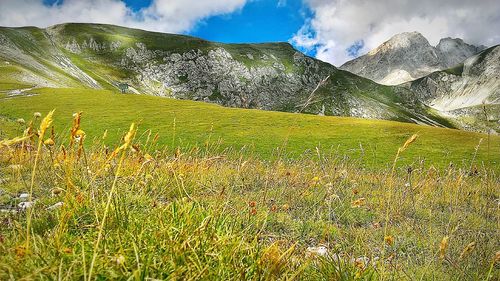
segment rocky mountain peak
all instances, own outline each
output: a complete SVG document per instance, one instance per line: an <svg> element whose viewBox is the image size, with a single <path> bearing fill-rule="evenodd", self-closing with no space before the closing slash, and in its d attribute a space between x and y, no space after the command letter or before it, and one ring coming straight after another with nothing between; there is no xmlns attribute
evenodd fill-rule
<svg viewBox="0 0 500 281"><path fill-rule="evenodd" d="M414 46L423 47L431 47L428 41L421 33L415 31L413 32L406 32L395 35L375 49L368 53L368 55L374 55L378 53L405 48L416 47Z"/></svg>
<svg viewBox="0 0 500 281"><path fill-rule="evenodd" d="M440 40L436 48L440 53L441 62L444 68L448 68L462 62L466 59L475 54L483 50L484 46L479 47L469 44L465 43L462 39L458 38L452 38L448 37Z"/></svg>
<svg viewBox="0 0 500 281"><path fill-rule="evenodd" d="M469 57L481 51L485 47L479 47L465 43L462 39L456 38L445 38L441 39L438 45L434 47L429 42L423 35L418 32L405 32L394 36L367 54L346 63L339 68L343 69L385 85L396 85L422 77L436 71L446 69L454 66L462 62Z"/></svg>

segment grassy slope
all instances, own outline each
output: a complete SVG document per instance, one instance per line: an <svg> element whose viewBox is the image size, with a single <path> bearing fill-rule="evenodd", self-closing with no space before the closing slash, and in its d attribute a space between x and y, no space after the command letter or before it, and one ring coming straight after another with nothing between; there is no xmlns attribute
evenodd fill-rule
<svg viewBox="0 0 500 281"><path fill-rule="evenodd" d="M4 62L0 62L0 91L10 90L30 87L32 86L27 84L19 81L20 80L15 78L19 76L19 75L23 75L24 69L20 68L21 67L11 65Z"/></svg>
<svg viewBox="0 0 500 281"><path fill-rule="evenodd" d="M53 61L52 53L66 56L71 62L97 81L103 89L116 89L117 82L126 81L141 92L156 95L156 90L145 86L135 79L136 74L120 66L121 60L127 48L137 48L137 43L142 43L150 50L163 51L169 53L182 53L197 49L205 53L211 50L221 47L228 51L234 59L249 67L264 66L272 66L274 59L262 60L264 56L277 58L284 66L287 73L303 73L304 69L294 64L293 58L296 51L289 43L233 44L222 44L188 36L151 32L110 25L90 24L63 24L44 30L30 27L20 28L1 28L0 32L16 42L19 48L50 69L50 73L33 73L45 79L53 75L60 78L61 87L86 88L81 83L58 67L59 62ZM383 102L382 109L390 114L379 118L405 122L425 120L411 112L415 109L428 117L445 126L452 127L447 121L432 115L417 105L405 102L395 88L379 85L371 81L344 71L340 71L326 63L319 63L319 72L324 76L330 75L329 81L317 94L311 105L303 109L304 113L318 113L324 104L326 108L325 115L351 115L347 97L355 97L359 100L367 101L370 107ZM76 55L68 51L63 47L75 39L80 45L91 40L102 43L120 42L120 46L114 51L107 49L95 51L87 49ZM298 106L308 99L309 93L301 92L287 98L287 102L276 105L272 110L296 112ZM341 108L340 112L331 112L331 108ZM27 69L20 61L19 69ZM3 88L12 88L11 81ZM0 75L5 76L4 69L0 68ZM248 59L248 54L252 55L255 59ZM213 99L217 98L216 92Z"/></svg>
<svg viewBox="0 0 500 281"><path fill-rule="evenodd" d="M7 98L5 94L0 94L0 113L12 119L23 118L29 120L34 111L46 112L55 107L57 117L56 126L59 131L70 127L72 112L84 111L83 128L90 137L100 136L108 129L109 142L116 142L132 121L139 122L142 131L149 129L160 134L160 144L171 146L175 137L174 146L200 146L209 140L213 141L222 140L222 147L240 148L249 145L249 150L266 158L271 156L277 147L285 147L290 156L297 156L309 149L315 154L315 147L319 146L323 152L333 151L358 158L363 155L365 163L370 166L378 166L390 164L398 148L412 133L418 133L420 137L411 151L406 154L402 160L407 162L425 159L428 164L444 166L450 163L470 165L480 139L485 138L475 158L480 161L487 160L486 136L468 132L386 121L319 116L227 108L199 102L184 101L138 95L123 95L103 90L67 89L39 89L31 91L38 96ZM490 143L491 164L498 166L498 160L500 141L499 137L492 137Z"/></svg>
<svg viewBox="0 0 500 281"><path fill-rule="evenodd" d="M289 43L233 44L225 44L207 41L202 39L188 36L160 33L109 25L72 23L56 26L59 41L60 45L73 39L80 43L93 39L99 42L110 42L119 41L122 45L114 52L107 50L95 52L85 51L78 55L65 52L77 66L85 70L105 88L110 89L107 84L114 81L130 80L133 76L130 70L120 68L118 64L127 48L132 47L137 48L136 43L144 43L149 50L159 50L171 53L181 53L193 50L200 50L205 53L216 48L223 48L229 52L235 60L240 61L248 67L265 66L272 66L274 60L263 60L262 56L274 57L284 64L286 72L302 73L304 70L294 65L293 58L296 51ZM326 107L325 115L337 115L339 114L330 112L330 108L345 107L342 115L350 116L349 107L344 99L338 96L339 92L363 100L383 103L384 110L391 112L395 117L387 118L392 120L412 123L412 120L423 120L409 109L416 109L428 117L445 126L452 127L451 124L440 118L421 110L414 104L405 103L404 99L394 88L377 84L372 81L345 71L338 70L330 64L319 62L320 70L324 76L331 75L328 83L324 86L311 106L306 107L303 112L319 112L323 103ZM308 99L309 93L288 98L288 102L277 107L272 110L293 112L297 110L297 106ZM140 85L133 86L145 92L150 90L142 89ZM254 59L248 59L247 54L253 55Z"/></svg>
<svg viewBox="0 0 500 281"><path fill-rule="evenodd" d="M56 61L54 56L61 56L60 50L56 48L48 38L44 30L34 27L26 27L14 28L0 27L0 34L7 37L20 50L26 55L30 56L33 60L46 68L46 71L42 71L36 68L29 62L19 61L15 62L9 57L1 58L9 62L11 67L16 67L16 73L12 73L11 69L3 67L0 68L0 84L7 82L14 84L23 84L21 77L23 73L36 76L43 80L49 81L57 85L59 83L73 87L80 87L84 85L79 80L61 68L60 62ZM11 89L13 86L7 86L2 89ZM6 63L2 61L2 67Z"/></svg>

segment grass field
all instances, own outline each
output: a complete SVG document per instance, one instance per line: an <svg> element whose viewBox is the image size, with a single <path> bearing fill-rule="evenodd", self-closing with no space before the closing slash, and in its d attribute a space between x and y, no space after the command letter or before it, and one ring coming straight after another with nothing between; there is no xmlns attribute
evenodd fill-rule
<svg viewBox="0 0 500 281"><path fill-rule="evenodd" d="M132 122L138 122L140 134L144 140L147 129L159 134L158 147L168 146L172 150L179 146L184 148L203 147L207 142L218 143L219 150L230 148L238 150L245 146L246 154L269 159L276 155L277 149L288 157L297 158L304 154L317 154L317 148L323 153L349 157L368 167L380 167L390 165L399 144L416 132L420 137L412 150L405 154L400 161L407 164L425 160L425 166L447 167L450 163L463 167L478 166L499 167L500 138L491 135L488 148L488 135L395 122L350 118L330 117L227 108L205 103L129 94L125 95L103 90L73 89L37 89L30 92L36 96L24 97L8 97L5 93L0 95L0 111L2 116L14 121L19 118L30 119L35 111L45 113L52 109L56 109L55 127L57 132L68 132L73 112L82 111L84 116L82 126L89 135L98 138L107 131L107 145L116 144Z"/></svg>
<svg viewBox="0 0 500 281"><path fill-rule="evenodd" d="M36 118L23 138L0 142L0 280L364 280L498 280L500 276L500 221L498 203L500 184L494 171L489 169L429 168L419 165L400 171L389 168L365 169L359 162L320 152L294 160L284 155L273 157L271 161L237 151L226 151L222 154L208 148L168 150L156 150L158 139L153 137L142 140L133 126L122 140L110 148L92 135L106 126L90 129L101 120L87 111L80 124L77 114L73 120L70 138L59 139L63 125L52 131L52 118ZM414 150L426 152L417 146L422 137L391 144L400 152L392 151L390 158L405 157ZM239 117L247 112L188 102L191 114L202 109L222 117L221 112L237 112ZM318 126L324 119L312 116L285 115L289 118ZM97 101L116 98L109 93L94 92ZM73 108L65 107L59 110L65 121L54 120L56 125L69 122L63 114ZM359 121L351 130L365 126L365 133L369 126ZM42 94L35 100L39 106L42 97L49 98L52 94ZM70 101L61 99L65 94L57 93L59 103ZM258 121L260 112L250 110ZM349 119L338 119L346 127ZM158 105L158 99L144 98ZM146 110L143 102L135 108ZM420 134L434 130L421 128ZM123 99L141 100L129 95ZM68 139L72 144L61 146ZM89 111L97 105L89 104ZM168 101L178 105L184 102Z"/></svg>

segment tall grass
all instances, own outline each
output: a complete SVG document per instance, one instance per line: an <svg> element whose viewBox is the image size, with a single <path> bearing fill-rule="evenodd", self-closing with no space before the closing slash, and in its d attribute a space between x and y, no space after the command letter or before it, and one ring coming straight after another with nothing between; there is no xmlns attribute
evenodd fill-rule
<svg viewBox="0 0 500 281"><path fill-rule="evenodd" d="M66 145L67 134L53 135L45 142L42 134L0 141L0 254L0 280L80 280L126 279L149 280L157 279L180 280L355 280L496 280L500 278L500 231L500 180L495 172L483 166L451 166L445 169L427 168L422 162L398 167L398 158L417 137L411 137L385 169L369 170L355 161L318 149L314 155L308 154L297 160L288 159L282 152L272 160L266 161L229 149L213 149L219 142L207 142L203 148L162 147L157 145L158 138L147 131L144 144L135 139L136 129L133 125L115 149L104 145L102 136L86 136L76 121L69 135L71 140L79 136L79 141ZM35 204L25 210L16 207L19 202L18 195L31 189ZM23 248L31 240L29 251Z"/></svg>

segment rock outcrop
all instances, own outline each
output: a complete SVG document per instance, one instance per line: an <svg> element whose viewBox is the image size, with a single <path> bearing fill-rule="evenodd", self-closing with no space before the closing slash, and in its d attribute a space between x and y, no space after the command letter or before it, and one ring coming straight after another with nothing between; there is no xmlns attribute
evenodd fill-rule
<svg viewBox="0 0 500 281"><path fill-rule="evenodd" d="M339 68L345 70L385 85L395 85L420 78L433 72L449 68L454 66L462 62L469 57L481 51L484 47L477 47L466 43L460 39L445 38L440 40L439 44L434 48L423 35L417 32L409 32L396 35L378 47L367 54L346 63Z"/></svg>

